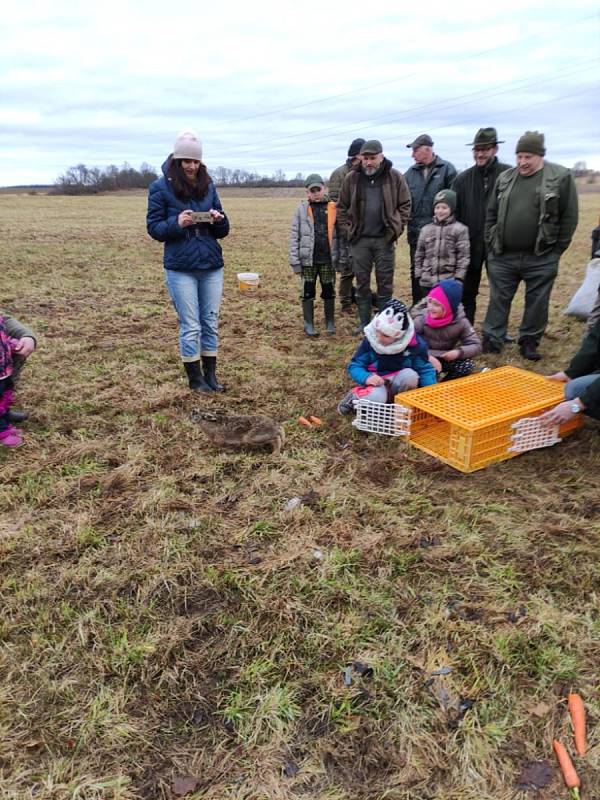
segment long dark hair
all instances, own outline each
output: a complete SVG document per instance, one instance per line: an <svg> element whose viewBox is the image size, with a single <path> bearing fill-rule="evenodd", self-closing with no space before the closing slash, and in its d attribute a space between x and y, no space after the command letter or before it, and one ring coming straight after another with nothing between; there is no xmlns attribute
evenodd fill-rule
<svg viewBox="0 0 600 800"><path fill-rule="evenodd" d="M187 179L181 163L181 159L175 159L171 157L167 169L167 177L177 198L182 201L197 200L201 200L207 193L211 180L206 167L201 161L195 181L192 183Z"/></svg>

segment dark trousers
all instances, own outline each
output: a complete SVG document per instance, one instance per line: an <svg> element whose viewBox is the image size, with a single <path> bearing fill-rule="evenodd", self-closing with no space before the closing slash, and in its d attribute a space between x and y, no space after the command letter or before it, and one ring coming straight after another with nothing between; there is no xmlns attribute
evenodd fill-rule
<svg viewBox="0 0 600 800"><path fill-rule="evenodd" d="M470 260L464 280L462 302L466 316L472 324L474 323L476 308L476 299L479 292L479 288L482 274L483 265L486 259L486 248L483 240L477 239L470 239Z"/></svg>
<svg viewBox="0 0 600 800"><path fill-rule="evenodd" d="M501 346L504 341L512 301L521 281L525 282L525 307L519 331L519 341L532 337L538 344L548 323L549 298L558 272L559 255L553 254L540 256L524 253L507 253L498 256L490 254L488 258L488 277L490 288L490 297L489 304L482 328L483 336Z"/></svg>
<svg viewBox="0 0 600 800"><path fill-rule="evenodd" d="M393 296L393 285L395 262L395 245L386 241L384 237L361 237L350 245L350 250L353 272L356 279L356 286L357 300L371 300L370 278L373 265L375 270L378 303L379 307Z"/></svg>
<svg viewBox="0 0 600 800"><path fill-rule="evenodd" d="M352 288L353 290L353 271L349 245L345 236L345 232L337 225L337 238L339 255L338 260L338 271L339 275L338 294L342 309L350 308L353 303Z"/></svg>

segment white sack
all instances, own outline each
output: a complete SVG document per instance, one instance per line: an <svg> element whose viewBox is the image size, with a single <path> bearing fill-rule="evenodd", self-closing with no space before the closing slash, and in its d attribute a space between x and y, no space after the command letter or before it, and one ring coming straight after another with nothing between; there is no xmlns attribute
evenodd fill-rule
<svg viewBox="0 0 600 800"><path fill-rule="evenodd" d="M596 302L600 285L600 258L594 258L588 263L584 280L573 296L563 314L575 316L586 321Z"/></svg>

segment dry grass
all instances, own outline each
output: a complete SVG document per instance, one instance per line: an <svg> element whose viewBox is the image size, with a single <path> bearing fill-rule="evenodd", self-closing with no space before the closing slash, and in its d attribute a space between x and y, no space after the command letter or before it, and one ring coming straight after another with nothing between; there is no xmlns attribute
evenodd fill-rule
<svg viewBox="0 0 600 800"><path fill-rule="evenodd" d="M562 444L466 476L394 440L362 436L333 411L348 383L344 367L354 345L351 320L340 320L336 338L308 341L301 332L298 288L287 266L287 229L296 198L226 198L233 231L226 243L226 287L222 311L221 377L230 385L225 397L192 397L178 363L175 320L163 283L160 247L144 234L145 198L138 196L80 198L1 196L3 304L36 328L41 344L23 378L18 403L33 409L23 449L0 453L1 640L0 659L0 796L12 800L131 800L171 798L186 775L191 798L373 800L504 800L526 797L514 785L523 762L551 757L551 736L571 742L563 695L573 685L585 696L590 718L590 752L580 766L586 800L600 797L598 565L600 434L593 422ZM282 456L215 451L189 417L197 406L267 414L285 423L288 442ZM596 213L592 196L584 196L577 239L562 262L539 372L560 368L578 345L583 326L560 312L583 275ZM264 283L258 298L240 296L234 273L250 269L260 271ZM299 413L322 416L324 428L311 431L294 424ZM407 251L399 248L398 293L407 295ZM567 796L557 775L538 800ZM512 346L486 362L523 364ZM282 509L293 495L306 499L292 514ZM368 665L374 672L347 671L353 661Z"/></svg>

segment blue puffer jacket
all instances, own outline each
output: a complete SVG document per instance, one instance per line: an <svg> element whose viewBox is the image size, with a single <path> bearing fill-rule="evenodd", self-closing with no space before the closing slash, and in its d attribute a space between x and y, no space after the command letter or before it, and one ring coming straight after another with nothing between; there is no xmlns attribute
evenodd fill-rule
<svg viewBox="0 0 600 800"><path fill-rule="evenodd" d="M178 216L183 210L204 211L214 209L224 213L214 184L210 183L207 193L202 200L191 200L181 201L176 197L166 176L167 161L163 166L163 177L153 182L149 187L147 221L147 231L152 238L165 243L164 254L164 269L179 271L191 271L222 268L224 264L221 247L217 239L224 238L229 232L229 222L226 216L222 221L211 224L201 223L184 228L180 227L177 221Z"/></svg>
<svg viewBox="0 0 600 800"><path fill-rule="evenodd" d="M433 211L433 201L435 196L440 190L450 188L453 181L456 176L456 170L453 165L436 155L433 161L429 166L429 172L426 181L423 172L424 166L420 164L414 164L405 172L404 176L408 185L412 200L412 207L411 216L408 226L407 238L409 244L413 245L417 244L421 228L432 221Z"/></svg>
<svg viewBox="0 0 600 800"><path fill-rule="evenodd" d="M436 374L433 366L429 363L427 345L421 336L415 336L414 344L410 344L403 352L395 354L380 354L375 351L366 336L353 354L347 369L350 376L357 384L364 386L369 376L375 374L382 376L407 368L411 368L416 371L419 376L419 387L436 384Z"/></svg>

